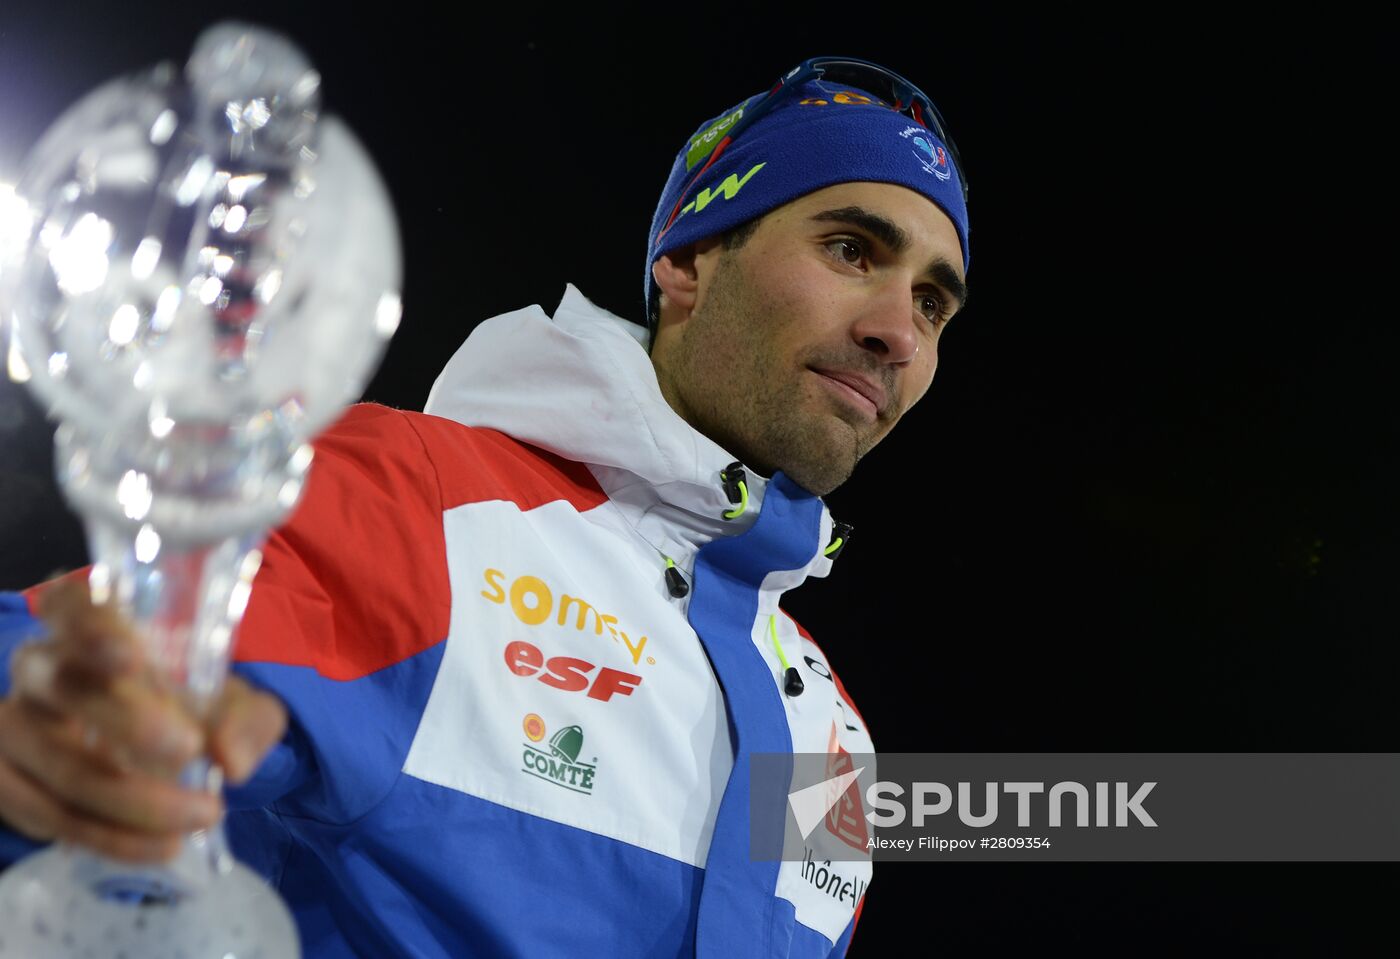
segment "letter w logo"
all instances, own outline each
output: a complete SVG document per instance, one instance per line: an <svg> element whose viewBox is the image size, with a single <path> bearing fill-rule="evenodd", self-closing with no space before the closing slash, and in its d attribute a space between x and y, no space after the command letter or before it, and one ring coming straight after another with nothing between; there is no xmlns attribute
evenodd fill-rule
<svg viewBox="0 0 1400 959"><path fill-rule="evenodd" d="M764 167L767 163L759 163L753 167L741 178L732 173L712 190L708 188L701 189L693 201L682 208L681 215L691 211L700 212L722 193L725 199L733 199L751 177Z"/></svg>

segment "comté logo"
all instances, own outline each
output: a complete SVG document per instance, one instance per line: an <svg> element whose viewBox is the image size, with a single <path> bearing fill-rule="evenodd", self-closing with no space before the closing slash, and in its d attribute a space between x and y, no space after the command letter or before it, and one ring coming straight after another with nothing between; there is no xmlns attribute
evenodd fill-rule
<svg viewBox="0 0 1400 959"><path fill-rule="evenodd" d="M596 756L592 763L579 763L578 758L584 745L584 733L579 725L571 725L558 730L550 739L547 751L525 743L523 757L523 772L575 792L591 795L596 771ZM542 739L544 730L543 719L532 713L526 716L523 724L530 739L538 741L531 731L533 722Z"/></svg>
<svg viewBox="0 0 1400 959"><path fill-rule="evenodd" d="M546 659L539 648L525 641L512 641L504 648L504 660L511 672L521 677L537 677L540 682L563 691L577 691L588 689L588 697L604 702L610 701L614 694L628 696L642 683L642 677L603 666L595 678L588 675L598 666L576 657L556 656Z"/></svg>

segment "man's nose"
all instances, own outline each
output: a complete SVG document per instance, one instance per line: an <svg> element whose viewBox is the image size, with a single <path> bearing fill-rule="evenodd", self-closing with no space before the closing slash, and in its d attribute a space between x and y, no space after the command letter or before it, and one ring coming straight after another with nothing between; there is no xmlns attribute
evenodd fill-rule
<svg viewBox="0 0 1400 959"><path fill-rule="evenodd" d="M852 337L862 347L873 352L886 364L905 363L913 358L919 347L919 333L914 315L912 288L908 284L894 282L881 285L871 296L851 328Z"/></svg>

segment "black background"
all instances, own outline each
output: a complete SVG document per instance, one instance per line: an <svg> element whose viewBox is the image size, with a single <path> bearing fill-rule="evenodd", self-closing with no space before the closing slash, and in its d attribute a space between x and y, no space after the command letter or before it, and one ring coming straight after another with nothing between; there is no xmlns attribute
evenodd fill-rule
<svg viewBox="0 0 1400 959"><path fill-rule="evenodd" d="M829 578L810 582L784 600L831 657L883 751L1394 751L1396 478L1395 322L1381 261L1395 250L1392 158L1380 148L1393 116L1379 24L1329 17L1227 24L1169 8L1124 19L1070 11L949 13L933 5L820 7L777 13L729 3L661 13L602 9L466 16L466 8L400 2L366 6L240 3L243 18L287 30L323 71L326 110L343 115L376 158L396 202L406 255L405 320L365 398L419 409L441 364L478 320L535 302L552 312L569 280L602 307L640 321L646 230L675 151L697 125L810 55L841 53L879 61L916 81L938 104L960 148L971 188L972 304L945 332L931 392L827 504L857 532ZM882 866L852 954L882 955L896 943L951 950L1076 946L1094 952L1174 946L1323 944L1381 922L1394 872L1351 865L911 863ZM25 151L66 106L107 77L185 53L200 29L221 16L193 3L15 6L0 6L0 179L14 181ZM85 560L81 534L52 486L48 426L21 387L0 379L0 588L20 587Z"/></svg>

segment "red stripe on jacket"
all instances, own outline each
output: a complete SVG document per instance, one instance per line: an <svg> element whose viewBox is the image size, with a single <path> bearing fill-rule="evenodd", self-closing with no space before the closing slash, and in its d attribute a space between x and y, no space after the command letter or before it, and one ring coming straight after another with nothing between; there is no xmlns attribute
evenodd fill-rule
<svg viewBox="0 0 1400 959"><path fill-rule="evenodd" d="M581 512L607 501L587 467L492 430L468 427L444 418L367 403L353 405L314 441L315 456L302 500L289 519L269 536L235 648L234 660L310 667L329 679L354 680L407 659L442 641L448 633L451 599L442 521L443 510L470 503L501 500L514 503L523 511L563 498ZM88 566L23 591L32 613L37 613L38 596L62 579L88 575Z"/></svg>
<svg viewBox="0 0 1400 959"><path fill-rule="evenodd" d="M816 646L826 660L826 664L838 693L842 699L856 714L869 733L869 726L861 715L852 698L847 692L830 660L808 631L794 618L784 610L783 612L798 630L800 635ZM852 942L858 925L866 898L863 893L854 911L852 922ZM848 955L851 942L848 942Z"/></svg>
<svg viewBox="0 0 1400 959"><path fill-rule="evenodd" d="M796 620L784 610L783 612L798 630L801 636L811 642L826 659L826 664L839 695L856 714L866 728L868 734L869 727L851 697L847 692L830 660L808 631Z"/></svg>

